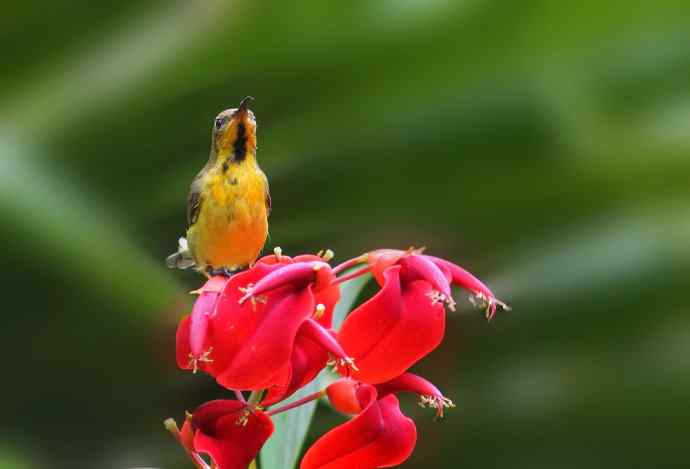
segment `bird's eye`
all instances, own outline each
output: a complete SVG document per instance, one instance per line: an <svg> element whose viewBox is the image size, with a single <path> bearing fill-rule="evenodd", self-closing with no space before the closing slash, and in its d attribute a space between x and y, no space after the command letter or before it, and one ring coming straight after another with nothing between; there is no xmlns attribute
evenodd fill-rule
<svg viewBox="0 0 690 469"><path fill-rule="evenodd" d="M215 119L215 128L218 130L220 130L224 124L225 122L225 118L221 117L219 117Z"/></svg>

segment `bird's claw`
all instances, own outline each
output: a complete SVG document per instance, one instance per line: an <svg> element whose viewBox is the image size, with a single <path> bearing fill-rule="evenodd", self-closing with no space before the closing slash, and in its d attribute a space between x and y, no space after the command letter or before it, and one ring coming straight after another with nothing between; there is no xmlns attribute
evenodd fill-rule
<svg viewBox="0 0 690 469"><path fill-rule="evenodd" d="M235 272L236 271L230 268L226 267L215 268L210 266L206 268L206 272L209 276L213 277L214 276L219 276L231 277Z"/></svg>

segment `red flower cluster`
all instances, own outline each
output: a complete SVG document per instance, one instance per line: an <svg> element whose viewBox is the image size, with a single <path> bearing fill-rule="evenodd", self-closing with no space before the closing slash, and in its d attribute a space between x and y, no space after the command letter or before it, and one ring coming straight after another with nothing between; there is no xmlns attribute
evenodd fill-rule
<svg viewBox="0 0 690 469"><path fill-rule="evenodd" d="M199 454L207 454L218 469L244 469L256 456L273 431L270 416L326 395L335 409L355 417L323 435L306 453L300 469L389 467L402 463L410 456L416 441L416 428L412 420L402 414L395 393L412 392L420 396L420 404L434 408L439 417L452 403L431 383L408 372L410 367L437 347L444 336L446 307L454 309L451 284L468 290L474 303L485 309L488 320L494 316L498 305L508 309L476 277L453 263L412 250L376 250L332 267L328 262L333 253L322 256L305 255L291 258L277 251L275 255L264 257L247 270L229 277L214 276L195 292L198 296L191 313L180 321L176 341L178 367L208 373L223 387L235 392L236 400L212 401L202 405L187 417L181 430L170 420L166 423L200 469L209 467ZM349 313L338 331L332 329L333 310L340 297L339 284L370 272L381 287L375 295ZM315 378L330 362L343 377L321 391L284 407L271 407L285 399ZM348 273L342 273L359 265L365 266ZM253 391L246 401L243 391Z"/></svg>

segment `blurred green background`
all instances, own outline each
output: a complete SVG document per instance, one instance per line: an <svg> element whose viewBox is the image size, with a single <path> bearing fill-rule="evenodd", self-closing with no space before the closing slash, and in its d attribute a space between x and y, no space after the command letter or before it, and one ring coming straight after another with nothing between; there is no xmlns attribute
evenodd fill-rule
<svg viewBox="0 0 690 469"><path fill-rule="evenodd" d="M610 468L686 466L690 417L690 320L686 298L690 265L690 3L686 1L492 1L395 0L360 2L165 1L73 1L67 2L5 2L0 23L0 199L3 308L0 338L3 349L3 414L0 423L0 468L61 468L192 467L162 426L163 419L225 394L207 377L179 372L174 365L174 329L202 278L192 273L167 271L163 261L185 229L185 200L189 181L206 160L213 116L250 94L259 124L259 159L271 182L273 208L269 249L279 244L287 254L333 248L337 261L375 247L428 246L431 253L452 259L478 274L514 309L489 324L467 305L449 319L446 342L414 370L433 381L459 404L441 424L406 399L404 411L415 418L421 437L407 468ZM321 407L309 441L342 418Z"/></svg>

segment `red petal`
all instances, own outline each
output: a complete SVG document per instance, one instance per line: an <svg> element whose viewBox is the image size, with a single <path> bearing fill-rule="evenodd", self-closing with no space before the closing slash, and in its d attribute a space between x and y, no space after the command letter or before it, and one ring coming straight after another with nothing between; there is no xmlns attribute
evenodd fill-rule
<svg viewBox="0 0 690 469"><path fill-rule="evenodd" d="M376 344L382 340L390 329L394 328L400 317L400 313L403 308L401 287L399 279L400 267L395 266L389 269L386 273L387 281L383 284L383 288L373 297L351 312L346 318L338 334L337 339L349 355L359 360L376 347Z"/></svg>
<svg viewBox="0 0 690 469"><path fill-rule="evenodd" d="M220 297L217 301L214 313L210 316L203 351L208 353L207 360L197 362L198 368L207 372L213 376L216 376L225 369L229 360L236 351L237 345L245 338L240 336L235 340L231 339L247 329L246 327L240 328L229 327L224 319L228 314L233 315L228 309L240 309L237 300L242 293L239 289L260 279L280 265L274 265L258 264L253 268L235 275L226 282ZM178 329L178 363L182 367L179 360L186 360L183 367L187 369L192 368L189 364L191 349L189 343L189 328L186 324L187 344L181 339L180 335L183 330ZM228 296L230 292L234 292L234 302L223 301L223 298ZM263 309L263 304L257 302L256 309L260 314Z"/></svg>
<svg viewBox="0 0 690 469"><path fill-rule="evenodd" d="M330 266L322 261L305 262L295 263L280 266L279 268L273 270L267 275L262 278L245 293L239 300L242 303L252 298L282 287L289 287L295 289L305 288L310 283L315 281L320 270L326 271L330 271Z"/></svg>
<svg viewBox="0 0 690 469"><path fill-rule="evenodd" d="M314 311L314 297L309 287L296 291L281 289L266 293L266 304L247 301L240 305L238 301L242 293L231 281L217 305L217 314L213 322L214 366L219 373L216 377L219 384L231 389L253 390L267 388L278 383L273 377L288 364L292 353L293 345L299 327Z"/></svg>
<svg viewBox="0 0 690 469"><path fill-rule="evenodd" d="M255 264L261 263L270 265L277 264L287 264L292 263L293 259L289 256L281 254L280 258L273 254L267 255L257 260Z"/></svg>
<svg viewBox="0 0 690 469"><path fill-rule="evenodd" d="M326 328L330 328L332 324L332 316L335 305L340 300L340 292L339 285L331 283L334 277L330 268L321 271L326 274L325 278L320 278L317 276L318 283L313 290L316 304L323 304L325 308L323 313L320 317L315 318L320 324ZM299 255L293 258L282 254L279 261L275 255L266 256L258 260L257 263L264 263L269 265L282 264L304 263L311 262L309 263L317 262L321 264L324 258L309 254L304 255Z"/></svg>
<svg viewBox="0 0 690 469"><path fill-rule="evenodd" d="M323 258L313 254L304 254L296 256L295 256L293 260L295 262L306 262L319 261L323 262L324 260Z"/></svg>
<svg viewBox="0 0 690 469"><path fill-rule="evenodd" d="M307 319L303 324L301 331L302 331L304 335L310 338L317 343L336 358L345 359L346 355L341 346L333 335L316 321L312 319Z"/></svg>
<svg viewBox="0 0 690 469"><path fill-rule="evenodd" d="M222 275L218 275L210 278L198 291L199 293L208 292L221 293L230 278Z"/></svg>
<svg viewBox="0 0 690 469"><path fill-rule="evenodd" d="M180 442L185 449L191 454L194 450L193 442L194 432L190 418L185 417L184 422L180 431Z"/></svg>
<svg viewBox="0 0 690 469"><path fill-rule="evenodd" d="M304 324L300 329L295 340L289 366L289 378L285 384L272 387L262 402L262 406L267 406L272 405L285 399L302 387L314 379L321 370L325 367L328 360L328 353L324 350L322 346L308 337L303 332Z"/></svg>
<svg viewBox="0 0 690 469"><path fill-rule="evenodd" d="M396 397L391 395L376 401L376 393L371 386L362 386L358 394L367 405L363 412L351 420L333 429L317 440L304 456L300 468L305 469L327 468L332 469L370 469L397 465L406 460L413 450L416 442L416 428L413 421L402 414Z"/></svg>
<svg viewBox="0 0 690 469"><path fill-rule="evenodd" d="M228 282L228 277L216 276L210 279L197 291L199 295L195 301L191 314L182 319L178 327L176 339L176 352L178 366L183 369L200 369L207 372L210 367L209 355L212 350L211 338L209 334L210 323L220 293Z"/></svg>
<svg viewBox="0 0 690 469"><path fill-rule="evenodd" d="M256 263L276 264L277 263L284 264L288 264L298 262L323 261L325 260L321 257L317 256L313 254L305 254L296 256L293 258L282 253L279 259L273 254L267 255L257 260Z"/></svg>
<svg viewBox="0 0 690 469"><path fill-rule="evenodd" d="M449 298L451 297L451 292L449 283L447 278L440 268L425 256L421 255L411 254L400 259L400 263L404 268L400 275L407 281L418 279L427 280L437 290Z"/></svg>
<svg viewBox="0 0 690 469"><path fill-rule="evenodd" d="M442 398L443 394L429 381L417 375L407 372L389 381L376 385L378 391L380 396L400 392L412 392L421 395Z"/></svg>
<svg viewBox="0 0 690 469"><path fill-rule="evenodd" d="M428 258L442 269L450 273L452 277L452 282L460 287L470 291L475 297L486 311L486 315L489 320L493 318L499 304L505 310L510 310L509 306L497 299L491 290L470 272L460 267L453 263L443 259L431 256L425 256Z"/></svg>
<svg viewBox="0 0 690 469"><path fill-rule="evenodd" d="M190 327L190 315L184 316L178 325L176 333L176 359L178 367L182 369L190 369L189 362L191 350L189 337Z"/></svg>
<svg viewBox="0 0 690 469"><path fill-rule="evenodd" d="M356 391L359 385L357 381L352 380L348 378L342 378L328 385L326 390L329 401L334 408L340 412L347 414L355 414L359 413L363 410L356 396Z"/></svg>
<svg viewBox="0 0 690 469"><path fill-rule="evenodd" d="M338 284L333 285L329 283L329 286L325 288L315 288L314 290L315 300L316 304L323 304L325 308L323 313L320 317L315 318L319 324L328 329L332 328L332 317L335 306L340 299L341 295L340 289Z"/></svg>
<svg viewBox="0 0 690 469"><path fill-rule="evenodd" d="M202 291L194 303L190 318L190 332L189 339L191 351L194 356L200 356L206 351L205 347L207 340L208 326L210 317L213 313L217 300L219 296L219 292L207 291Z"/></svg>
<svg viewBox="0 0 690 469"><path fill-rule="evenodd" d="M399 392L412 392L420 396L420 406L425 407L429 407L435 409L437 418L442 418L446 408L451 408L455 407L452 401L444 396L432 383L425 379L412 373L404 373L403 375L376 386L378 391L381 396Z"/></svg>
<svg viewBox="0 0 690 469"><path fill-rule="evenodd" d="M397 263L406 253L404 251L392 249L380 249L378 250L372 251L367 254L367 261L372 269L372 274L380 285L384 285L385 282L384 275L385 270Z"/></svg>
<svg viewBox="0 0 690 469"><path fill-rule="evenodd" d="M247 412L245 405L237 401L218 400L209 402L199 407L194 413L193 424L196 429L194 440L194 447L197 452L208 454L219 469L245 469L252 460L256 458L261 448L274 430L273 423L267 415L260 411ZM246 422L242 422L242 417L246 417Z"/></svg>
<svg viewBox="0 0 690 469"><path fill-rule="evenodd" d="M216 436L216 422L223 416L231 414L235 414L239 415L247 406L241 402L236 400L213 400L200 405L193 413L193 417L192 422L195 430L199 430L211 436Z"/></svg>
<svg viewBox="0 0 690 469"><path fill-rule="evenodd" d="M489 298L495 298L493 292L476 277L468 271L449 261L432 256L425 256L440 267L446 269L451 273L453 283L475 294L478 293L482 293Z"/></svg>
<svg viewBox="0 0 690 469"><path fill-rule="evenodd" d="M338 341L350 357L354 358L355 364L359 370L353 370L351 376L360 381L372 384L384 382L402 374L415 363L437 347L443 338L445 326L445 310L441 303L433 303L430 296L434 290L429 282L421 280L411 282L402 287L400 280L400 266L392 266L384 272L385 283L382 289L372 298L357 308L346 318L338 335Z"/></svg>

